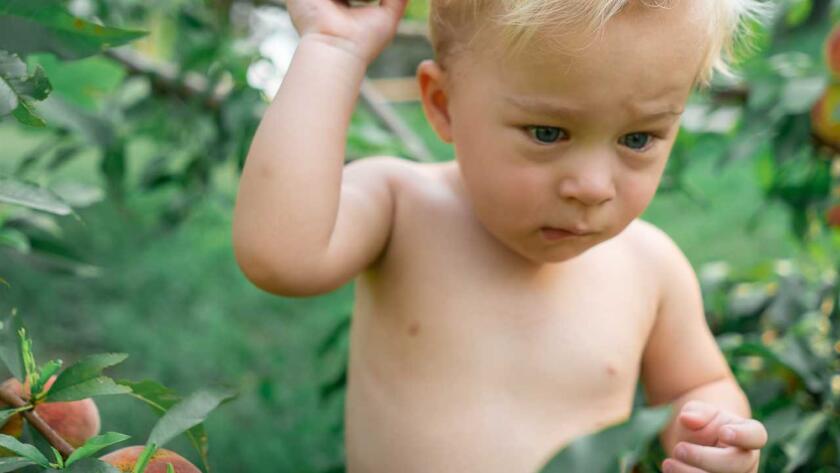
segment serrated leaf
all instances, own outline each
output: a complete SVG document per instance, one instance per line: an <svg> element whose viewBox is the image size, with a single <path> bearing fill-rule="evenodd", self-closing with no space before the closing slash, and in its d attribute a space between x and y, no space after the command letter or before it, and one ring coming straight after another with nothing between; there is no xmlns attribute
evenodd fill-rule
<svg viewBox="0 0 840 473"><path fill-rule="evenodd" d="M174 438L192 427L203 422L207 415L224 401L233 398L235 394L228 391L202 390L191 395L173 406L158 420L149 437L150 442L162 447Z"/></svg>
<svg viewBox="0 0 840 473"><path fill-rule="evenodd" d="M102 370L120 363L126 359L129 355L120 353L90 355L80 360L60 373L45 398L51 401L64 400L78 400L91 396L87 395L70 399L83 393L81 392L88 389L103 389L107 386L117 386L112 380L102 375ZM127 389L120 387L120 391L107 394L129 393ZM103 378L109 380L103 382Z"/></svg>
<svg viewBox="0 0 840 473"><path fill-rule="evenodd" d="M8 317L4 319L0 327L0 357L12 376L19 380L23 379L24 373L25 372L20 355L19 339L17 333L19 329L23 327L21 319L17 314L17 310L13 309Z"/></svg>
<svg viewBox="0 0 840 473"><path fill-rule="evenodd" d="M147 403L158 416L162 416L172 406L183 399L170 389L154 381L148 380L138 382L134 382L127 380L119 380L118 383L132 389L131 395ZM188 438L199 455L203 465L205 466L205 471L209 471L208 444L208 437L202 424L200 424L191 428L187 433Z"/></svg>
<svg viewBox="0 0 840 473"><path fill-rule="evenodd" d="M5 448L20 456L31 460L35 463L45 468L49 467L49 461L37 448L32 445L22 443L14 437L0 433L0 446Z"/></svg>
<svg viewBox="0 0 840 473"><path fill-rule="evenodd" d="M65 469L60 471L67 473L121 473L121 471L115 467L103 461L96 458L84 458Z"/></svg>
<svg viewBox="0 0 840 473"><path fill-rule="evenodd" d="M49 402L60 402L75 401L98 396L113 395L130 394L130 390L123 386L117 384L110 378L106 376L100 376L100 377L89 379L83 382L73 385L53 394L52 389L46 395L45 400Z"/></svg>
<svg viewBox="0 0 840 473"><path fill-rule="evenodd" d="M59 215L69 215L73 210L62 200L50 190L13 178L0 175L0 202L4 202L48 212Z"/></svg>
<svg viewBox="0 0 840 473"><path fill-rule="evenodd" d="M124 434L113 432L109 432L104 434L93 437L89 439L80 447L73 452L68 458L65 465L69 466L82 459L90 456L102 449L114 444L125 441L131 437Z"/></svg>
<svg viewBox="0 0 840 473"><path fill-rule="evenodd" d="M8 0L0 4L0 47L24 54L36 52L52 52L65 59L77 59L99 53L107 48L124 44L145 35L145 32L124 30L95 24L75 17L66 10L60 1L54 0Z"/></svg>
<svg viewBox="0 0 840 473"><path fill-rule="evenodd" d="M593 434L575 439L567 445L539 471L543 473L580 472L595 473L613 473L617 471L628 471L643 452L646 447L666 425L672 413L672 407L667 405L661 407L640 409L627 421L607 428Z"/></svg>
<svg viewBox="0 0 840 473"><path fill-rule="evenodd" d="M22 457L8 457L6 458L0 458L0 473L4 473L17 471L23 467L36 464L29 459Z"/></svg>
<svg viewBox="0 0 840 473"><path fill-rule="evenodd" d="M51 85L42 68L38 66L30 77L27 66L18 55L0 49L0 117L6 116L16 110L29 98L37 100L43 100L48 96L51 90Z"/></svg>

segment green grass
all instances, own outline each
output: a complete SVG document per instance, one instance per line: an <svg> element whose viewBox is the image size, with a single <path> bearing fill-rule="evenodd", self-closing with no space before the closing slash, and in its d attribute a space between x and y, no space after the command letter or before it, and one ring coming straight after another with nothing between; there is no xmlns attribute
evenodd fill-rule
<svg viewBox="0 0 840 473"><path fill-rule="evenodd" d="M348 286L332 294L310 299L279 298L260 292L246 281L236 266L229 241L235 186L232 173L226 170L217 175L219 191L199 203L193 216L172 231L161 232L152 223L168 195L133 196L124 208L105 203L80 211L81 221L62 219L66 240L92 263L103 268L102 277L89 279L50 274L34 268L28 260L0 253L0 268L13 287L0 290L0 303L18 307L30 328L40 362L60 354L68 363L85 354L109 351L130 353L128 361L110 372L115 378L155 379L185 394L204 387L229 384L240 391L240 397L212 414L207 422L213 471L328 471L342 456L341 433L336 424L343 410L340 398L322 404L317 397L317 387L340 369L341 357L318 361L317 348L329 331L352 309L352 288ZM643 216L669 233L697 267L709 261L726 260L736 266L751 265L771 258L792 256L797 250L787 233L787 216L779 206L771 206L752 234L745 233L744 223L764 201L753 181L749 162L735 163L715 173L711 159L697 158L688 170L688 181L709 203L704 209L682 194L662 192ZM103 431L119 431L133 435L132 444L143 443L155 418L145 407L128 397L98 398L103 415ZM0 126L4 154L0 172L8 172L15 160L38 143L37 135L21 135L15 126ZM437 141L416 106L399 106L400 113L416 128L438 156L451 156L451 148ZM72 166L50 182L82 175L96 182L94 152ZM149 146L137 142L130 160L135 167L152 153ZM170 447L195 459L185 441L181 438Z"/></svg>

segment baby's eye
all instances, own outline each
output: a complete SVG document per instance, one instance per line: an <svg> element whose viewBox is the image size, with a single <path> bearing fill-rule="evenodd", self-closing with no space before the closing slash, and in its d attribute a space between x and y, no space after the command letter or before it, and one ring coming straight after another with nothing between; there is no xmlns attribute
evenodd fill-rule
<svg viewBox="0 0 840 473"><path fill-rule="evenodd" d="M543 144L552 144L558 140L562 132L561 128L541 126L529 126L527 129L534 139Z"/></svg>
<svg viewBox="0 0 840 473"><path fill-rule="evenodd" d="M638 132L629 134L622 137L623 144L636 151L643 151L647 146L655 137L649 133Z"/></svg>

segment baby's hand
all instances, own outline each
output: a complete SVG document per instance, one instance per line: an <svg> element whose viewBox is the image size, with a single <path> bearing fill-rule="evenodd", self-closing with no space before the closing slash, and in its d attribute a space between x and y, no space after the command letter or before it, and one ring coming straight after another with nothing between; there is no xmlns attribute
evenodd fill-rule
<svg viewBox="0 0 840 473"><path fill-rule="evenodd" d="M350 7L347 0L288 0L287 5L293 24L302 38L309 35L326 40L358 56L368 64L373 61L392 39L409 0L381 0L378 5L375 1L366 6L356 8Z"/></svg>
<svg viewBox="0 0 840 473"><path fill-rule="evenodd" d="M689 401L683 406L678 417L679 421L678 434L680 442L675 446L672 456L663 462L663 473L754 473L758 471L760 450L767 442L768 434L763 424L753 419L746 419L707 403L699 401Z"/></svg>

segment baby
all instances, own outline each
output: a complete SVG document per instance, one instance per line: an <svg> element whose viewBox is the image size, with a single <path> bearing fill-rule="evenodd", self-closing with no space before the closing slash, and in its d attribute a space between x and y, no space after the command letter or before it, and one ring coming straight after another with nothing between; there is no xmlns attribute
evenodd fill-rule
<svg viewBox="0 0 840 473"><path fill-rule="evenodd" d="M681 115L693 87L707 84L714 70L723 72L739 25L761 5L743 0L431 0L431 31L436 57L419 65L417 76L426 116L439 137L455 146L455 162L421 164L382 155L343 166L347 128L366 69L392 38L408 0L386 0L358 8L336 0L288 0L288 8L301 40L285 80L256 133L243 173L233 223L234 250L243 273L260 289L288 296L307 296L329 292L356 278L345 416L346 467L350 473L533 473L571 440L629 418L639 379L652 406L673 402L675 415L660 437L669 458L662 464L665 472L755 472L768 432L751 416L748 401L737 384L706 323L698 281L685 255L664 232L638 218L655 194L680 126Z"/></svg>

